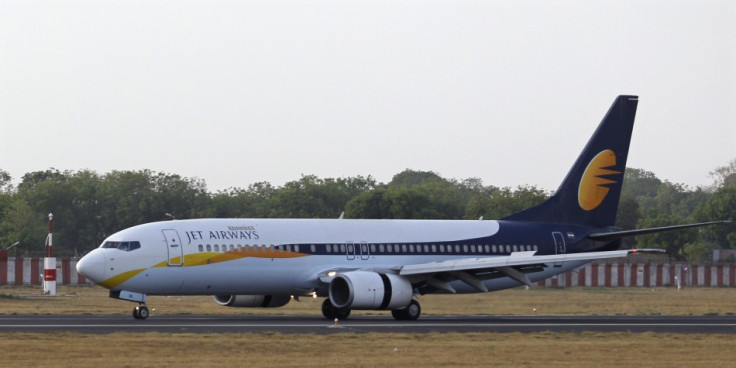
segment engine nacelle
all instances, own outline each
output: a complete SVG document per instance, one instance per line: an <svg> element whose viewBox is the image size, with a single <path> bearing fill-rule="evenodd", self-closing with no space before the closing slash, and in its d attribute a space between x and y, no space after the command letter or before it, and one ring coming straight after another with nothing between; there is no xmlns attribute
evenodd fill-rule
<svg viewBox="0 0 736 368"><path fill-rule="evenodd" d="M367 271L352 271L336 275L329 287L329 298L333 305L338 308L377 310L382 309L400 309L406 307L410 304L413 294L413 288L408 280L400 276L392 274L385 274Z"/></svg>
<svg viewBox="0 0 736 368"><path fill-rule="evenodd" d="M290 301L291 297L288 295L215 295L214 300L221 305L231 307L253 307L272 308L284 306Z"/></svg>

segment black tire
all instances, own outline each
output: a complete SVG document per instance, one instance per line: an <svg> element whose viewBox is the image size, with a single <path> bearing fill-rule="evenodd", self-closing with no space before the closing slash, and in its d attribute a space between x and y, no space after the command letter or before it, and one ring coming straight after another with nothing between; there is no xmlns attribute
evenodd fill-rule
<svg viewBox="0 0 736 368"><path fill-rule="evenodd" d="M133 317L136 319L140 319L140 317L139 312L138 314L139 308L137 307L135 307L132 312Z"/></svg>
<svg viewBox="0 0 736 368"><path fill-rule="evenodd" d="M406 320L416 320L420 317L421 313L421 307L417 300L412 299L409 305L405 310L405 314Z"/></svg>
<svg viewBox="0 0 736 368"><path fill-rule="evenodd" d="M148 318L149 316L149 311L147 307L145 306L140 306L137 308L138 310L139 319L144 320Z"/></svg>
<svg viewBox="0 0 736 368"><path fill-rule="evenodd" d="M340 320L345 320L350 316L351 312L352 311L348 308L337 308L337 318Z"/></svg>
<svg viewBox="0 0 736 368"><path fill-rule="evenodd" d="M322 312L324 317L329 320L333 320L336 318L339 320L344 320L348 318L351 312L350 308L338 308L334 306L331 302L329 298L326 298L322 304Z"/></svg>
<svg viewBox="0 0 736 368"><path fill-rule="evenodd" d="M417 320L421 314L421 306L417 301L412 299L409 305L405 308L392 310L392 316L397 320Z"/></svg>
<svg viewBox="0 0 736 368"><path fill-rule="evenodd" d="M329 298L327 298L323 301L322 306L322 313L325 318L329 320L333 320L338 317L337 316L337 310L331 302Z"/></svg>

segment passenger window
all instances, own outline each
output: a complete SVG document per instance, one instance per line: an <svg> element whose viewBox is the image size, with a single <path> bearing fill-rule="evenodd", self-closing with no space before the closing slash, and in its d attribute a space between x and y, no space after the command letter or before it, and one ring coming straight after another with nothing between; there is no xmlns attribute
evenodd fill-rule
<svg viewBox="0 0 736 368"><path fill-rule="evenodd" d="M297 244L298 245L294 245L295 252L299 252L299 245Z"/></svg>
<svg viewBox="0 0 736 368"><path fill-rule="evenodd" d="M201 244L199 244L198 247L199 252L203 252L203 245Z"/></svg>
<svg viewBox="0 0 736 368"><path fill-rule="evenodd" d="M234 249L234 245L232 244L230 244L230 251L233 251Z"/></svg>
<svg viewBox="0 0 736 368"><path fill-rule="evenodd" d="M371 253L376 253L376 248L375 244L371 244L370 247Z"/></svg>
<svg viewBox="0 0 736 368"><path fill-rule="evenodd" d="M436 245L432 245L431 247L432 251L432 253L436 253L437 249L436 250Z"/></svg>
<svg viewBox="0 0 736 368"><path fill-rule="evenodd" d="M211 250L211 246L212 245L208 244L206 246L207 251L210 252L211 252L212 248Z"/></svg>
<svg viewBox="0 0 736 368"><path fill-rule="evenodd" d="M326 251L329 253L333 252L332 251L332 246L331 244L327 244L326 247Z"/></svg>
<svg viewBox="0 0 736 368"><path fill-rule="evenodd" d="M215 244L214 246L214 250L215 252L219 252L219 245Z"/></svg>
<svg viewBox="0 0 736 368"><path fill-rule="evenodd" d="M512 250L513 248L513 252L517 252L518 250L517 245L513 245Z"/></svg>
<svg viewBox="0 0 736 368"><path fill-rule="evenodd" d="M312 244L310 248L312 253L316 253L316 245Z"/></svg>
<svg viewBox="0 0 736 368"><path fill-rule="evenodd" d="M468 247L467 245L463 245L463 253L467 253L468 251Z"/></svg>
<svg viewBox="0 0 736 368"><path fill-rule="evenodd" d="M440 252L443 253L445 252L445 247L442 243L440 246Z"/></svg>
<svg viewBox="0 0 736 368"><path fill-rule="evenodd" d="M384 253L385 251L385 246L384 244L380 244L379 247L379 249L380 253Z"/></svg>

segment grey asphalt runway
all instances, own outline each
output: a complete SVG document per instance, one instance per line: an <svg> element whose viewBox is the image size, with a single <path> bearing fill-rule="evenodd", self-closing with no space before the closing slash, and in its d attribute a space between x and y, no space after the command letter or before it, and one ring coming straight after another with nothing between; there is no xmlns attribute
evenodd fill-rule
<svg viewBox="0 0 736 368"><path fill-rule="evenodd" d="M397 321L387 316L355 316L337 325L318 316L211 316L199 315L171 316L152 316L144 321L136 320L128 315L96 316L44 315L22 316L0 316L0 332L70 332L93 333L132 332L196 333L242 333L275 332L287 334L294 333L313 333L320 334L376 332L380 333L481 332L580 332L584 331L607 332L709 333L736 334L736 316L562 316L424 316L417 321Z"/></svg>

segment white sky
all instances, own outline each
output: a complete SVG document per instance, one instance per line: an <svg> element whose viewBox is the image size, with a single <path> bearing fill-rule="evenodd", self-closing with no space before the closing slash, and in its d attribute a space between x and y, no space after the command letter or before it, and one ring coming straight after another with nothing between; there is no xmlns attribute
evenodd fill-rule
<svg viewBox="0 0 736 368"><path fill-rule="evenodd" d="M726 1L209 1L2 1L0 7L0 167L18 179L27 172L51 168L99 171L149 169L205 179L211 191L265 181L278 185L307 173L329 178L370 174L383 183L404 169L433 170L448 178L481 177L486 185L507 186L534 184L551 191L556 188L617 94L638 94L640 101L628 165L653 171L662 179L694 186L711 184L708 172L736 157L736 2Z"/></svg>

